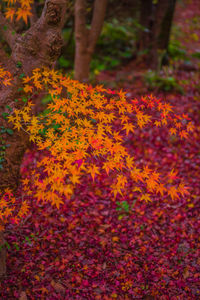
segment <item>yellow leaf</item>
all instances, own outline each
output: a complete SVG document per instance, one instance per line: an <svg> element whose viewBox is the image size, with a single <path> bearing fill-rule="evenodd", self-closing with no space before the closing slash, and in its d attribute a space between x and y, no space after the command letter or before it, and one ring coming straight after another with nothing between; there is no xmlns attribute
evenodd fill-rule
<svg viewBox="0 0 200 300"><path fill-rule="evenodd" d="M141 200L145 200L145 202L148 202L146 203L151 202L152 202L152 201L149 194L144 194L141 196Z"/></svg>
<svg viewBox="0 0 200 300"><path fill-rule="evenodd" d="M94 181L95 174L100 174L99 169L100 168L95 165L93 163L92 165L88 167L88 171L86 172L90 173L93 179L93 183Z"/></svg>

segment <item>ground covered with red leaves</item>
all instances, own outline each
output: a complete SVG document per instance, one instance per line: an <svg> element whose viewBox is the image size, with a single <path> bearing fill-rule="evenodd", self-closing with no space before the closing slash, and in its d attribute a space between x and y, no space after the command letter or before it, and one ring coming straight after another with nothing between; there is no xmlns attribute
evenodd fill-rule
<svg viewBox="0 0 200 300"><path fill-rule="evenodd" d="M28 217L22 221L20 225L8 224L6 232L6 239L9 245L7 261L7 275L0 284L0 299L46 299L50 300L59 299L167 299L200 299L200 221L199 217L200 207L200 106L199 72L195 71L186 71L182 70L176 74L186 82L184 87L185 91L184 95L172 93L168 94L159 93L157 96L167 101L174 106L177 113L187 113L195 125L195 132L186 140L171 138L165 129L153 128L142 130L138 130L126 140L126 145L134 156L138 166L149 164L163 174L167 174L174 168L190 189L191 196L174 200L157 196L149 203L134 201L131 184L127 191L127 195L123 198L118 196L117 201L126 201L132 208L128 210L116 210L117 205L110 193L111 177L101 177L93 183L89 175L84 177L83 184L78 185L74 195L71 200L66 200L65 204L58 210L48 205L37 205L33 199L28 199L32 209ZM34 169L38 158L38 153L33 150L26 153L22 167L22 176L28 176L30 170ZM125 82L125 87L130 98L137 94L139 87L133 86ZM194 2L185 17L193 18ZM23 190L19 187L18 194L19 199L25 197ZM179 20L181 14L179 10Z"/></svg>

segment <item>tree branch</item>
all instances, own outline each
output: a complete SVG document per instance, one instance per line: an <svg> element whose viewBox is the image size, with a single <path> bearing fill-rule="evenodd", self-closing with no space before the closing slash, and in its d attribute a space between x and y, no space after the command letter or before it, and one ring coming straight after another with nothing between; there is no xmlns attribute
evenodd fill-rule
<svg viewBox="0 0 200 300"><path fill-rule="evenodd" d="M26 31L24 35L20 35L16 41L14 52L12 53L12 57L15 62L20 61L22 62L23 68L24 73L29 74L32 69L43 66L47 66L51 68L53 63L57 60L60 55L63 44L61 33L65 21L65 17L68 1L69 0L46 0L44 6L42 13L39 19Z"/></svg>
<svg viewBox="0 0 200 300"><path fill-rule="evenodd" d="M97 41L101 32L105 17L106 9L108 1L109 0L95 0L93 14L91 25L90 35L89 36L89 51L93 52Z"/></svg>

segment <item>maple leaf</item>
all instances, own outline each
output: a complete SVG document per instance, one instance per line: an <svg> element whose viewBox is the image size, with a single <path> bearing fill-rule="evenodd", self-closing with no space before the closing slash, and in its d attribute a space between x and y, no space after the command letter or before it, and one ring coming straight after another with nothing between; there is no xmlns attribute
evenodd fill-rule
<svg viewBox="0 0 200 300"><path fill-rule="evenodd" d="M170 132L171 135L176 135L177 129L175 128L170 128L169 132Z"/></svg>
<svg viewBox="0 0 200 300"><path fill-rule="evenodd" d="M188 138L188 132L184 130L182 130L179 134L181 138L181 139L186 138Z"/></svg>
<svg viewBox="0 0 200 300"><path fill-rule="evenodd" d="M95 174L100 174L99 169L100 168L93 164L89 166L87 170L88 173L90 173L93 179L93 183L94 181Z"/></svg>
<svg viewBox="0 0 200 300"><path fill-rule="evenodd" d="M130 123L125 123L123 127L124 130L126 130L126 135L128 135L129 131L134 132L134 130L135 126L134 126Z"/></svg>
<svg viewBox="0 0 200 300"><path fill-rule="evenodd" d="M32 92L33 88L33 87L29 85L25 85L24 89L23 87L25 93Z"/></svg>
<svg viewBox="0 0 200 300"><path fill-rule="evenodd" d="M180 183L178 187L178 191L181 195L182 196L190 194L188 191L189 188L184 185L184 183Z"/></svg>
<svg viewBox="0 0 200 300"><path fill-rule="evenodd" d="M161 122L159 121L155 121L154 124L158 127L162 126L161 125Z"/></svg>
<svg viewBox="0 0 200 300"><path fill-rule="evenodd" d="M146 200L144 201L146 202L149 203L147 202L152 202L151 197L150 199L150 194L143 194L140 199L142 200Z"/></svg>
<svg viewBox="0 0 200 300"><path fill-rule="evenodd" d="M149 178L149 176L151 171L152 170L148 168L150 167L146 166L143 168L143 177L145 178Z"/></svg>
<svg viewBox="0 0 200 300"><path fill-rule="evenodd" d="M158 184L156 187L156 193L160 193L161 195L162 196L163 196L165 191L167 191L167 190L164 186L163 184Z"/></svg>
<svg viewBox="0 0 200 300"><path fill-rule="evenodd" d="M31 14L30 8L25 7L22 7L18 8L18 9L16 13L17 17L16 19L17 21L22 18L27 25L27 17L32 15L32 12Z"/></svg>
<svg viewBox="0 0 200 300"><path fill-rule="evenodd" d="M187 131L190 132L190 131L193 132L194 130L194 124L191 123L193 122L189 122L187 125Z"/></svg>
<svg viewBox="0 0 200 300"><path fill-rule="evenodd" d="M6 86L13 84L9 81L11 81L11 78L6 78L3 80L3 84Z"/></svg>
<svg viewBox="0 0 200 300"><path fill-rule="evenodd" d="M172 185L168 191L168 195L172 198L173 201L175 198L179 198L179 196L177 192L179 191L173 186Z"/></svg>
<svg viewBox="0 0 200 300"><path fill-rule="evenodd" d="M133 168L134 162L134 157L131 157L129 154L126 158L126 165L128 168L129 169Z"/></svg>
<svg viewBox="0 0 200 300"><path fill-rule="evenodd" d="M155 190L158 184L157 181L150 177L151 178L149 178L146 180L147 188L150 192L151 191Z"/></svg>
<svg viewBox="0 0 200 300"><path fill-rule="evenodd" d="M52 203L51 204L56 206L58 210L60 206L60 205L64 203L60 196L59 196L53 192L52 191L48 191L46 195L47 199L50 199L48 200Z"/></svg>
<svg viewBox="0 0 200 300"><path fill-rule="evenodd" d="M103 163L103 165L102 169L106 169L105 170L108 176L110 170L113 170L113 162L111 161L107 161Z"/></svg>
<svg viewBox="0 0 200 300"><path fill-rule="evenodd" d="M122 189L120 188L124 188L124 187L127 182L127 178L126 177L122 175L118 175L117 178L117 182L116 187Z"/></svg>
<svg viewBox="0 0 200 300"><path fill-rule="evenodd" d="M179 178L180 177L176 176L178 172L173 169L172 169L168 175L169 180L167 181L171 183L172 181Z"/></svg>
<svg viewBox="0 0 200 300"><path fill-rule="evenodd" d="M5 16L7 20L8 19L10 18L12 22L13 20L13 18L15 14L15 8L11 7L7 7L9 8L6 8Z"/></svg>

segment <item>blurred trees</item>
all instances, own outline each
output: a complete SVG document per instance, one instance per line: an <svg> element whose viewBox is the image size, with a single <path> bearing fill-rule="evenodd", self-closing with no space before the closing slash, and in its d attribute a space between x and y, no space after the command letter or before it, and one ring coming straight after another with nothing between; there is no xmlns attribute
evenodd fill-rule
<svg viewBox="0 0 200 300"><path fill-rule="evenodd" d="M173 18L174 12L175 10L176 0L156 0L158 1L150 0L140 0L140 23L143 27L140 33L138 41L138 50L141 51L147 50L147 59L150 63L150 66L155 70L161 62L159 62L159 58L160 54L162 59L162 53L167 53L168 47Z"/></svg>

